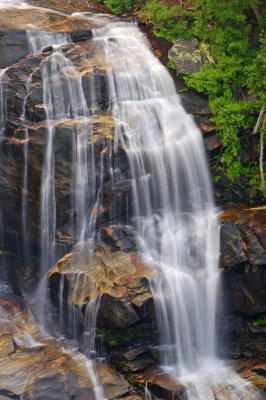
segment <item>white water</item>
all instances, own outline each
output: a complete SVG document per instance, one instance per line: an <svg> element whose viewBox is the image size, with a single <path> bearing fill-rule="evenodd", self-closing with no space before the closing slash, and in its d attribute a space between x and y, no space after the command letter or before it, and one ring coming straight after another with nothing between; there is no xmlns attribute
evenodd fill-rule
<svg viewBox="0 0 266 400"><path fill-rule="evenodd" d="M64 16L68 16L66 13L55 10L50 9L48 8L37 6L32 5L23 0L0 0L0 10L3 9L8 9L23 10L28 9L35 10L38 12L43 13L47 13L56 14ZM36 21L37 23L38 25L38 21Z"/></svg>
<svg viewBox="0 0 266 400"><path fill-rule="evenodd" d="M88 113L86 102L82 89L81 80L75 68L58 47L45 61L42 65L43 93L43 102L46 114L47 128L47 140L46 151L43 169L41 189L40 211L41 223L41 274L46 281L46 273L56 260L56 204L54 179L55 175L55 158L54 141L55 123L58 121L81 117L81 127L86 127L86 117ZM39 289L41 297L44 303L46 298L45 289L46 285L43 283ZM75 141L74 132L73 133L73 143Z"/></svg>
<svg viewBox="0 0 266 400"><path fill-rule="evenodd" d="M27 35L29 51L30 54L36 54L46 47L51 46L59 46L65 44L70 43L70 39L67 34L61 33L56 33L44 31L32 30L28 30Z"/></svg>
<svg viewBox="0 0 266 400"><path fill-rule="evenodd" d="M6 111L5 98L5 91L3 82L3 78L7 69L7 68L0 70L0 136L2 136L5 128Z"/></svg>
<svg viewBox="0 0 266 400"><path fill-rule="evenodd" d="M152 396L149 390L147 385L147 381L146 381L144 393L144 400L152 400Z"/></svg>
<svg viewBox="0 0 266 400"><path fill-rule="evenodd" d="M192 119L184 110L177 95L174 84L168 72L152 54L144 37L135 25L116 23L94 31L94 35L104 49L107 62L112 63L112 69L108 74L109 96L112 114L117 120L115 143L115 150L120 145L126 148L132 176L132 194L134 210L134 223L138 240L141 245L141 257L163 273L150 283L155 298L164 368L181 381L187 387L187 399L192 400L208 400L215 399L215 389L221 385L228 385L231 397L235 399L243 399L247 397L246 387L250 386L225 366L217 367L219 361L216 356L215 320L218 291L219 227L217 211L214 206L209 174L202 138Z"/></svg>
<svg viewBox="0 0 266 400"><path fill-rule="evenodd" d="M0 0L0 8L17 8L15 9L20 8L27 7L27 3L23 0Z"/></svg>

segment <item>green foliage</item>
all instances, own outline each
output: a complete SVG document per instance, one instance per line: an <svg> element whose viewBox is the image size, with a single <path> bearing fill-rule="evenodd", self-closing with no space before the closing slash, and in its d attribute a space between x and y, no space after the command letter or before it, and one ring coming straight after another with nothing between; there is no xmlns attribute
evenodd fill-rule
<svg viewBox="0 0 266 400"><path fill-rule="evenodd" d="M146 2L140 14L143 15L150 21L154 24L154 30L155 34L159 37L164 38L170 41L174 41L178 37L189 38L192 34L190 26L193 21L193 17L190 13L185 10L178 4L171 6L167 6L163 0L151 0Z"/></svg>
<svg viewBox="0 0 266 400"><path fill-rule="evenodd" d="M168 61L168 65L167 65L170 70L175 71L176 69L176 65L173 59L169 59Z"/></svg>
<svg viewBox="0 0 266 400"><path fill-rule="evenodd" d="M226 0L219 2L212 0L195 0L194 21L193 34L204 43L208 43L209 50L215 63L205 65L201 72L183 78L188 86L208 96L211 110L214 116L213 120L218 127L218 134L223 138L224 150L220 160L224 172L229 179L234 180L242 176L248 177L250 185L254 193L259 190L264 197L266 193L265 186L261 187L258 166L254 167L253 162L243 164L240 160L239 153L243 136L251 134L256 121L256 117L265 99L266 93L266 41L264 31L263 18L256 20L253 10L254 3L260 6L261 16L264 9L261 1L241 0Z"/></svg>
<svg viewBox="0 0 266 400"><path fill-rule="evenodd" d="M266 325L266 315L263 316L257 319L252 321L252 324L254 327Z"/></svg>
<svg viewBox="0 0 266 400"><path fill-rule="evenodd" d="M122 13L130 11L133 8L134 4L134 0L105 0L104 3L113 13L118 14L122 14Z"/></svg>
<svg viewBox="0 0 266 400"><path fill-rule="evenodd" d="M253 55L252 59L249 64L246 65L244 71L246 78L246 84L248 89L251 94L255 96L261 104L266 101L266 41L266 36L264 32L260 39L260 47L258 51Z"/></svg>

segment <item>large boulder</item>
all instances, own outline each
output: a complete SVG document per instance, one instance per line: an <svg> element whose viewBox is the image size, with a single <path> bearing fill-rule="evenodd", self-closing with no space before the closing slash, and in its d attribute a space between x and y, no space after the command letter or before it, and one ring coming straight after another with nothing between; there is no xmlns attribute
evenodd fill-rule
<svg viewBox="0 0 266 400"><path fill-rule="evenodd" d="M62 258L49 272L49 279L54 303L58 305L62 300L71 308L75 307L81 310L85 313L87 307L93 299L99 299L99 303L97 315L97 324L99 328L114 329L126 329L142 321L146 318L150 318L149 313L152 296L149 286L148 280L154 275L156 271L150 268L138 260L136 254L133 252L112 251L110 247L104 244L100 244L95 250L94 254L84 254L73 251ZM58 298L58 293L63 293L63 299Z"/></svg>
<svg viewBox="0 0 266 400"><path fill-rule="evenodd" d="M192 74L200 71L206 61L206 55L202 54L199 48L199 44L196 38L190 39L178 39L170 50L168 56L169 54L169 59L173 61L175 65L176 72L183 75Z"/></svg>

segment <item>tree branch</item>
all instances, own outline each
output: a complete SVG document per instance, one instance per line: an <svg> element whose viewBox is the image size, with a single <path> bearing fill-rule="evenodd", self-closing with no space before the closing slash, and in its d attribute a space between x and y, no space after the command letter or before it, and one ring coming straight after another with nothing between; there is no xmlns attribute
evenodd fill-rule
<svg viewBox="0 0 266 400"><path fill-rule="evenodd" d="M253 130L252 134L256 134L260 126L261 122L265 109L265 103L263 104L258 117L256 124Z"/></svg>

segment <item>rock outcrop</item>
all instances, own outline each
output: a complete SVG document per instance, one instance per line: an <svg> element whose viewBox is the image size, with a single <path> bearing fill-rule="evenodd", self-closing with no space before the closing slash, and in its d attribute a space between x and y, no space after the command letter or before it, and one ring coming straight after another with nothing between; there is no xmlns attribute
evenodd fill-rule
<svg viewBox="0 0 266 400"><path fill-rule="evenodd" d="M222 278L222 285L224 304L224 312L221 321L221 329L222 335L221 340L223 344L230 343L229 350L232 357L242 357L256 355L265 355L266 343L266 326L262 324L256 324L257 320L266 315L266 212L265 208L244 209L229 211L222 214L221 239L221 266L223 267Z"/></svg>
<svg viewBox="0 0 266 400"><path fill-rule="evenodd" d="M75 250L71 253L64 256L49 272L49 279L54 303L57 304L61 301L69 306L79 308L85 313L86 308L92 299L100 299L97 314L97 324L100 329L127 329L137 324L146 322L152 320L154 314L151 309L151 301L153 297L149 288L149 280L156 274L156 270L149 267L138 259L136 253L132 251L133 243L131 242L131 250L126 242L127 252L117 250L103 243L96 247L94 254L88 253L83 254ZM110 237L111 226L102 229ZM63 297L59 300L60 284L65 288L61 292ZM122 240L118 240L118 245L124 247ZM115 228L115 234L119 235L119 229ZM114 236L114 247L116 241Z"/></svg>
<svg viewBox="0 0 266 400"><path fill-rule="evenodd" d="M67 400L74 400L96 399L93 375L97 375L102 386L107 399L131 399L138 396L124 378L110 366L102 362L88 361L85 356L51 336L42 334L34 321L29 315L23 301L15 296L1 293L0 297L0 323L1 327L0 340L0 398L9 399L18 399L22 397L27 400L50 400L54 399Z"/></svg>
<svg viewBox="0 0 266 400"><path fill-rule="evenodd" d="M192 74L200 71L207 59L205 55L201 53L197 39L193 38L191 39L178 39L170 50L169 53L169 59L173 61L175 66L176 72L179 74Z"/></svg>
<svg viewBox="0 0 266 400"><path fill-rule="evenodd" d="M107 113L108 101L106 78L107 63L98 48L97 43L91 40L91 33L87 30L72 31L72 38L78 41L61 47L62 55L75 68L85 99L88 112L94 114L87 119L78 117L57 119L47 124L44 100L44 85L42 73L54 52L53 48L44 49L42 53L28 56L9 67L3 77L2 86L5 98L4 121L5 127L1 141L0 184L0 193L2 209L1 230L1 245L4 251L11 254L18 253L24 254L23 244L26 240L22 221L26 198L27 206L27 239L31 261L25 260L24 272L12 280L18 282L18 286L27 286L27 276L31 275L33 281L39 266L34 261L40 250L40 197L44 163L49 134L52 130L54 137L53 149L55 170L54 175L55 196L57 205L56 214L56 250L59 257L69 251L74 242L73 221L75 217L73 207L74 190L73 175L73 149L81 132L90 132L87 144L93 155L93 163L88 165L87 175L95 177L97 191L101 193L101 201L96 208L95 220L111 220L119 217L130 209L129 186L127 179L127 160L124 149L118 147L115 155L113 151L113 135L116 121ZM71 93L69 80L66 76L60 83L68 103ZM114 168L118 162L121 174L115 180L110 174L110 167ZM4 267L3 275L12 276ZM24 187L26 170L27 172L27 187ZM90 169L93 164L94 171Z"/></svg>

